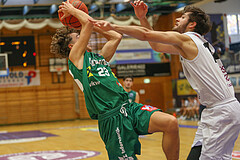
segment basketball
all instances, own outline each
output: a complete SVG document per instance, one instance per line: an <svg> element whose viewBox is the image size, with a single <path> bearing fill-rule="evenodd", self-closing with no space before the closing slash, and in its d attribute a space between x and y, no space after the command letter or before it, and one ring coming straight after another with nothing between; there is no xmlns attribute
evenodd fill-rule
<svg viewBox="0 0 240 160"><path fill-rule="evenodd" d="M59 18L63 25L67 26L71 28L77 28L81 27L81 23L79 22L77 18L71 15L63 19L60 18L63 16L63 12L59 12L58 17L59 15ZM87 7L82 1L78 0L69 0L69 4L70 2L74 7L83 11L88 14L88 9Z"/></svg>

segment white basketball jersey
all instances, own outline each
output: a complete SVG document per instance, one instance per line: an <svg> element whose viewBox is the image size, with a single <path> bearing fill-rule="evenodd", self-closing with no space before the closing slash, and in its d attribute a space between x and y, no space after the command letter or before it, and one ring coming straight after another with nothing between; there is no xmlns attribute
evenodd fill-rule
<svg viewBox="0 0 240 160"><path fill-rule="evenodd" d="M195 43L198 49L198 55L192 60L188 60L180 56L180 60L182 64L184 73L186 77L193 89L197 92L200 103L206 106L212 106L226 100L235 98L234 91L233 87L225 69L221 61L214 53L215 51L211 44L206 41L202 36L197 33L193 32L187 32L186 35L190 36Z"/></svg>

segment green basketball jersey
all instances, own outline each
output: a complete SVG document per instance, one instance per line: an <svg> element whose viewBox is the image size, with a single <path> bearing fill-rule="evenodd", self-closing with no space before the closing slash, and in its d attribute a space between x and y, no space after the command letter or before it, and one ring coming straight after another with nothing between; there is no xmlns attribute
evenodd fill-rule
<svg viewBox="0 0 240 160"><path fill-rule="evenodd" d="M89 114L92 119L98 119L98 114L102 114L106 111L121 105L124 101L128 100L128 94L123 88L114 74L111 70L109 63L101 55L86 51L84 55L83 69L79 70L69 59L68 61L69 69L69 73L71 74L81 90L84 92L84 95L87 109Z"/></svg>
<svg viewBox="0 0 240 160"><path fill-rule="evenodd" d="M129 92L128 93L128 97L130 102L135 102L136 96L136 92L132 90Z"/></svg>

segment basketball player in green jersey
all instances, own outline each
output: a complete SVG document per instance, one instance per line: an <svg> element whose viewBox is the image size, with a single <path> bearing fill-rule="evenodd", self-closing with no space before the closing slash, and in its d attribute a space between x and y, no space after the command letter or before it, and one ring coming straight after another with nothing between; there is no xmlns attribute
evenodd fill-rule
<svg viewBox="0 0 240 160"><path fill-rule="evenodd" d="M113 31L105 32L98 29L95 30L93 26L89 21L91 17L83 11L76 9L67 1L62 3L59 7L59 11L64 13L63 19L64 18L70 15L77 17L82 26L80 34L75 33L65 28L58 29L55 35L52 37L51 52L60 55L60 56L69 58L68 62L69 66L69 72L72 76L79 87L84 93L87 110L91 118L98 120L99 132L101 137L105 144L108 154L110 160L137 160L136 154L140 154L141 146L137 136L157 132L163 132L163 139L162 144L164 152L168 160L178 160L179 156L179 138L178 123L175 117L162 112L158 108L146 105L135 103L129 103L128 99L128 95L112 72L108 62L112 57L115 52L117 47L123 35ZM105 44L99 54L91 53L88 44L92 31L96 31L104 35L108 41Z"/></svg>
<svg viewBox="0 0 240 160"><path fill-rule="evenodd" d="M138 92L134 91L131 89L133 85L133 77L129 75L128 75L124 77L123 80L123 86L124 90L128 93L129 100L130 102L134 102L139 103L140 98Z"/></svg>

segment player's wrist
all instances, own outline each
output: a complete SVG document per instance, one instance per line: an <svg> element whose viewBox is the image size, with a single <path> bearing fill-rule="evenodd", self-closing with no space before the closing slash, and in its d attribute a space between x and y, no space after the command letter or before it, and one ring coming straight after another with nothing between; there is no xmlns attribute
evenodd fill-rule
<svg viewBox="0 0 240 160"><path fill-rule="evenodd" d="M147 19L147 17L145 16L138 18L140 21L146 21Z"/></svg>
<svg viewBox="0 0 240 160"><path fill-rule="evenodd" d="M110 26L112 30L115 30L119 27L115 24L111 24Z"/></svg>

